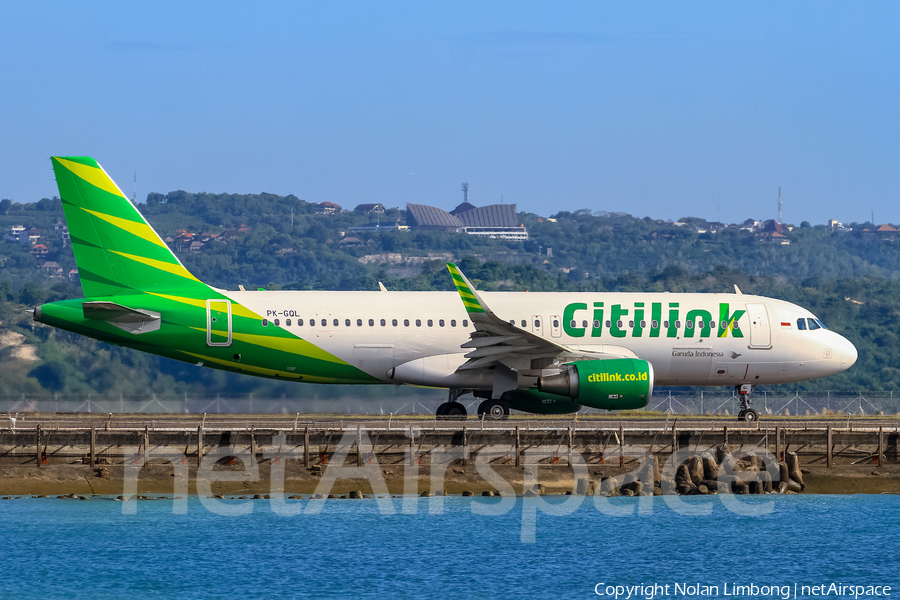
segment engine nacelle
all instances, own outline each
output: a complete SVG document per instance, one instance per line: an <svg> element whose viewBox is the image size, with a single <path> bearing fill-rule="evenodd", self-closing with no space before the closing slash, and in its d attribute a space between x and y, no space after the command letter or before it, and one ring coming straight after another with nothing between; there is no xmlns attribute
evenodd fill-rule
<svg viewBox="0 0 900 600"><path fill-rule="evenodd" d="M563 365L561 374L538 378L538 391L569 397L583 405L601 409L612 410L635 409L644 407L648 404L653 388L654 377L652 366L649 362L637 359L610 359L579 361Z"/></svg>
<svg viewBox="0 0 900 600"><path fill-rule="evenodd" d="M505 391L500 399L507 402L510 408L520 411L543 415L554 414L569 414L578 412L582 406L569 397L543 392L531 389L525 390L519 390Z"/></svg>

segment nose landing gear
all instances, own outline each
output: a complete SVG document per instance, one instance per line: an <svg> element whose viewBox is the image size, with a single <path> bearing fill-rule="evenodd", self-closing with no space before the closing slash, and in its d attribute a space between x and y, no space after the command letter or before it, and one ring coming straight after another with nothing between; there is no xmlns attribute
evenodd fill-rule
<svg viewBox="0 0 900 600"><path fill-rule="evenodd" d="M738 392L738 396L741 409L738 414L738 420L746 422L754 422L759 420L759 414L748 406L753 403L750 398L750 394L755 386L751 384L736 385L736 391Z"/></svg>

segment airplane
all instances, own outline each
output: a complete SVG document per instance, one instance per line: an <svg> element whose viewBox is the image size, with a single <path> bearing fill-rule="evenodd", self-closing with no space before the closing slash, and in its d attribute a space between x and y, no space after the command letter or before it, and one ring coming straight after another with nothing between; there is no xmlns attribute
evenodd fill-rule
<svg viewBox="0 0 900 600"><path fill-rule="evenodd" d="M855 363L858 353L851 342L829 329L807 309L781 300L735 293L567 293L479 292L456 264L446 265L457 292L369 291L236 291L213 288L191 274L96 161L88 157L51 157L85 297L42 304L34 309L35 321L103 341L202 366L278 380L326 384L396 384L448 389L449 398L436 411L437 418L464 419L468 414L459 396L470 393L481 400L477 416L488 419L507 419L511 409L538 414L570 414L586 407L610 410L639 409L647 406L655 385L732 386L739 392L741 421L755 421L760 415L748 406L754 386L805 381L844 371Z"/></svg>

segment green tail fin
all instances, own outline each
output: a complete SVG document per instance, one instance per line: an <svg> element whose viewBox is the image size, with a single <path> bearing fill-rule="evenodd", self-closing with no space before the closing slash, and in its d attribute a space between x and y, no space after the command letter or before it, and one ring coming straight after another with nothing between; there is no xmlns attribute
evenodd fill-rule
<svg viewBox="0 0 900 600"><path fill-rule="evenodd" d="M90 157L51 157L85 297L112 295L150 291L183 292L206 291L208 287L191 275L97 162Z"/></svg>

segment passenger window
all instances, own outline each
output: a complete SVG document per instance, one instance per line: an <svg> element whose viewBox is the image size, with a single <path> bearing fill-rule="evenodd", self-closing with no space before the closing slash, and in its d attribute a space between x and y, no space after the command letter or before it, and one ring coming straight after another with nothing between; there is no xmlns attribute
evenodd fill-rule
<svg viewBox="0 0 900 600"><path fill-rule="evenodd" d="M617 326L618 328L622 328L623 326L623 321L619 320L617 322Z"/></svg>
<svg viewBox="0 0 900 600"><path fill-rule="evenodd" d="M727 329L728 326L727 321L724 320L720 322L721 329Z"/></svg>
<svg viewBox="0 0 900 600"><path fill-rule="evenodd" d="M659 326L659 322L655 320L654 319L651 323L651 328L653 329L657 329Z"/></svg>
<svg viewBox="0 0 900 600"><path fill-rule="evenodd" d="M522 319L521 322L521 327L523 328L527 327L527 321L524 319Z"/></svg>
<svg viewBox="0 0 900 600"><path fill-rule="evenodd" d="M380 324L382 327L386 326L386 320L384 319L380 319Z"/></svg>
<svg viewBox="0 0 900 600"><path fill-rule="evenodd" d="M345 325L346 327L350 327L351 325L351 320L349 319L345 319Z"/></svg>
<svg viewBox="0 0 900 600"><path fill-rule="evenodd" d="M339 320L337 319L333 319L333 325L334 327L338 327L339 325Z"/></svg>
<svg viewBox="0 0 900 600"><path fill-rule="evenodd" d="M444 327L445 325L445 323L443 319L440 319L438 322L440 327Z"/></svg>
<svg viewBox="0 0 900 600"><path fill-rule="evenodd" d="M297 325L298 327L302 327L304 323L304 320L302 319L298 319L297 321Z"/></svg>
<svg viewBox="0 0 900 600"><path fill-rule="evenodd" d="M514 320L510 319L512 320L509 320L509 324L512 325L514 325Z"/></svg>
<svg viewBox="0 0 900 600"><path fill-rule="evenodd" d="M804 318L799 318L797 321L797 329L800 330L806 330L806 319Z"/></svg>
<svg viewBox="0 0 900 600"><path fill-rule="evenodd" d="M262 325L263 327L267 327L268 325L268 320L266 319L262 319Z"/></svg>
<svg viewBox="0 0 900 600"><path fill-rule="evenodd" d="M689 321L686 321L685 325L687 329L692 329L694 325L694 322L691 320L687 320Z"/></svg>
<svg viewBox="0 0 900 600"><path fill-rule="evenodd" d="M553 322L553 326L554 328L558 328L559 326L559 321L558 319L554 319Z"/></svg>
<svg viewBox="0 0 900 600"><path fill-rule="evenodd" d="M663 328L669 329L669 321L667 320L663 322Z"/></svg>
<svg viewBox="0 0 900 600"><path fill-rule="evenodd" d="M416 319L415 323L417 327L421 327L421 321L420 319Z"/></svg>
<svg viewBox="0 0 900 600"><path fill-rule="evenodd" d="M374 326L374 319L370 319L368 320L368 324L371 328L372 327Z"/></svg>
<svg viewBox="0 0 900 600"><path fill-rule="evenodd" d="M583 328L587 328L588 324L588 322L587 320L583 320L582 322L582 326Z"/></svg>
<svg viewBox="0 0 900 600"><path fill-rule="evenodd" d="M734 321L732 325L732 328L735 330L741 329L738 321Z"/></svg>
<svg viewBox="0 0 900 600"><path fill-rule="evenodd" d="M325 319L321 319L321 326L323 327L327 327L327 320Z"/></svg>
<svg viewBox="0 0 900 600"><path fill-rule="evenodd" d="M610 328L611 326L611 321L609 320L607 320L605 324L606 328Z"/></svg>
<svg viewBox="0 0 900 600"><path fill-rule="evenodd" d="M433 321L432 319L428 319L427 322L428 327L432 327L433 325Z"/></svg>
<svg viewBox="0 0 900 600"><path fill-rule="evenodd" d="M398 323L397 319L393 319L392 322L392 326L396 327L397 325L398 327Z"/></svg>
<svg viewBox="0 0 900 600"><path fill-rule="evenodd" d="M408 327L410 323L408 319L404 319L403 323L405 327Z"/></svg>
<svg viewBox="0 0 900 600"><path fill-rule="evenodd" d="M451 328L452 327L456 327L457 325L457 323L455 319L454 319L450 321Z"/></svg>
<svg viewBox="0 0 900 600"><path fill-rule="evenodd" d="M289 328L291 325L291 321L290 319L286 319L285 323Z"/></svg>
<svg viewBox="0 0 900 600"><path fill-rule="evenodd" d="M535 320L534 325L535 328L540 328L540 322L539 320Z"/></svg>
<svg viewBox="0 0 900 600"><path fill-rule="evenodd" d="M362 319L357 319L357 326L361 327L363 324L363 323Z"/></svg>
<svg viewBox="0 0 900 600"><path fill-rule="evenodd" d="M642 328L646 328L646 321L642 320L641 322L640 320L640 327Z"/></svg>
<svg viewBox="0 0 900 600"><path fill-rule="evenodd" d="M704 328L705 322L701 320L697 323L698 328Z"/></svg>
<svg viewBox="0 0 900 600"><path fill-rule="evenodd" d="M279 326L280 324L280 320L276 318L273 322L275 326Z"/></svg>
<svg viewBox="0 0 900 600"><path fill-rule="evenodd" d="M629 321L629 328L634 328L634 321Z"/></svg>
<svg viewBox="0 0 900 600"><path fill-rule="evenodd" d="M681 321L675 321L675 327L676 329L680 329L681 327Z"/></svg>
<svg viewBox="0 0 900 600"><path fill-rule="evenodd" d="M816 319L810 318L809 317L808 322L809 330L815 330L820 328L820 327Z"/></svg>
<svg viewBox="0 0 900 600"><path fill-rule="evenodd" d="M462 322L463 327L468 327L469 323L467 319L464 319Z"/></svg>
<svg viewBox="0 0 900 600"><path fill-rule="evenodd" d="M601 322L598 320L594 320L593 323L593 328L595 329L599 329L601 326Z"/></svg>

